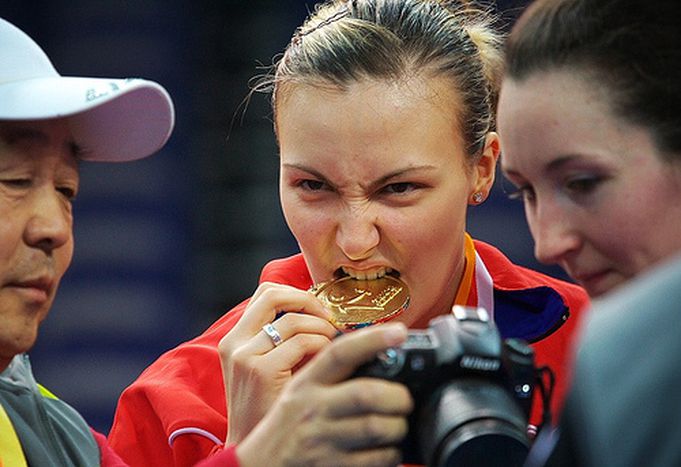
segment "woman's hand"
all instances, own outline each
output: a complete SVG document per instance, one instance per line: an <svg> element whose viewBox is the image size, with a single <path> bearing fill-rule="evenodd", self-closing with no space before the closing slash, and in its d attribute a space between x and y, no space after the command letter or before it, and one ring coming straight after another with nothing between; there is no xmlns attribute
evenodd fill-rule
<svg viewBox="0 0 681 467"><path fill-rule="evenodd" d="M263 283L256 290L237 325L222 339L218 346L222 367L228 410L228 426L227 443L239 443L263 417L298 367L330 342L339 331L329 322L329 313L317 298L306 292L286 285ZM269 322L282 339L278 346L262 329ZM287 312L275 320L278 312Z"/></svg>
<svg viewBox="0 0 681 467"><path fill-rule="evenodd" d="M385 380L370 378L348 379L359 365L373 358L379 350L402 343L407 335L406 327L399 323L390 323L356 331L340 337L324 349L293 377L265 417L236 448L241 467L318 466L340 466L347 465L378 466L395 465L400 462L400 452L396 446L406 434L408 428L406 418L413 408L413 401L406 386Z"/></svg>

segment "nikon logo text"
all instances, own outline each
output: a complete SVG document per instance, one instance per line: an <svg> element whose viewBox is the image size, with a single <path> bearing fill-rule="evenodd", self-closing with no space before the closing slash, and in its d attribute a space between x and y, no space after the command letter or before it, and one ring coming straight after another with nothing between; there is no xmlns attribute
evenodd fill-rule
<svg viewBox="0 0 681 467"><path fill-rule="evenodd" d="M500 366L500 361L496 359L489 359L481 357L475 356L466 355L462 357L460 365L462 368L466 368L471 369L482 371L497 371Z"/></svg>

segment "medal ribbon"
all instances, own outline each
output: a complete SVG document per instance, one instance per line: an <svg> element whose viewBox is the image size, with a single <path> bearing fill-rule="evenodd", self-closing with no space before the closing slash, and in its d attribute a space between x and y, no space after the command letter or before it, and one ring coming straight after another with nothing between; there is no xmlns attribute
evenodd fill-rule
<svg viewBox="0 0 681 467"><path fill-rule="evenodd" d="M465 263L464 272L454 301L454 305L471 306L477 305L469 303L469 296L471 291L475 269L476 259L476 253L472 239L468 233L465 233L464 243Z"/></svg>
<svg viewBox="0 0 681 467"><path fill-rule="evenodd" d="M479 255L477 253L472 238L466 232L465 237L464 253L466 261L463 276L456 295L454 303L456 305L479 307L485 308L489 314L492 321L494 316L494 306L493 281L487 269Z"/></svg>

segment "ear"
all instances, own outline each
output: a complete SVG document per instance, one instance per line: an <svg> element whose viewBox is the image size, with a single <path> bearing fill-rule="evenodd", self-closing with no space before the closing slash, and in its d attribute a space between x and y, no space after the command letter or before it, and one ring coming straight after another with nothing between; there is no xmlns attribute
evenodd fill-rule
<svg viewBox="0 0 681 467"><path fill-rule="evenodd" d="M497 132L489 132L486 136L485 142L482 153L479 159L473 167L472 188L469 199L469 204L477 205L483 202L488 196L494 182L495 176L496 166L500 153L500 142Z"/></svg>

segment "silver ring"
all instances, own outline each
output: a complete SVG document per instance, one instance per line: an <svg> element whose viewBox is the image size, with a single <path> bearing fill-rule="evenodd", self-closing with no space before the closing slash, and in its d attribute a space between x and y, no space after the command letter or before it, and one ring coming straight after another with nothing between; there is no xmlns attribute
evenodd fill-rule
<svg viewBox="0 0 681 467"><path fill-rule="evenodd" d="M261 329L268 335L275 347L279 346L283 341L282 337L272 323L266 323Z"/></svg>

